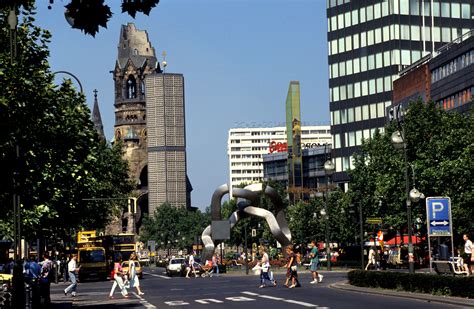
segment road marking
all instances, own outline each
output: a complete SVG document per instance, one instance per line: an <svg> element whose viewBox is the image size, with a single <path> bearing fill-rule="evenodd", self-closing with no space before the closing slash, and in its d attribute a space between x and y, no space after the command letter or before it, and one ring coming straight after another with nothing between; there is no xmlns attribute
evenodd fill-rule
<svg viewBox="0 0 474 309"><path fill-rule="evenodd" d="M145 274L152 276L161 278L169 280L170 279L171 279L170 277L166 276L158 275L150 273L145 272Z"/></svg>
<svg viewBox="0 0 474 309"><path fill-rule="evenodd" d="M238 297L228 297L225 299L237 302L254 301L256 300L254 299L241 296L236 296Z"/></svg>
<svg viewBox="0 0 474 309"><path fill-rule="evenodd" d="M262 295L257 293L246 291L240 293L252 296L256 296L262 298L278 301L282 301L285 302L299 305L307 307L318 308L319 308L318 305L313 304L305 302L287 299L272 296L268 295Z"/></svg>
<svg viewBox="0 0 474 309"><path fill-rule="evenodd" d="M178 306L189 305L189 303L179 300L180 301L171 301L163 302L166 304L170 306Z"/></svg>
<svg viewBox="0 0 474 309"><path fill-rule="evenodd" d="M292 300L282 300L285 302L299 305L307 307L311 307L316 308L319 306L312 304L300 301Z"/></svg>
<svg viewBox="0 0 474 309"><path fill-rule="evenodd" d="M145 308L152 309L156 309L157 307L151 304L142 297L134 292L132 294L137 297L140 301L140 302Z"/></svg>
<svg viewBox="0 0 474 309"><path fill-rule="evenodd" d="M224 302L219 300L213 299L200 299L198 300L194 300L197 302L201 304L220 303L222 303Z"/></svg>

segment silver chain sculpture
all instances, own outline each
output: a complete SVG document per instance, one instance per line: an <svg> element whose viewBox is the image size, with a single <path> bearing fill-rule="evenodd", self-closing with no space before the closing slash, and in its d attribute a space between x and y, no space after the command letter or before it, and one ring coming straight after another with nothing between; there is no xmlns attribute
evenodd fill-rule
<svg viewBox="0 0 474 309"><path fill-rule="evenodd" d="M288 227L284 212L284 206L282 201L276 190L269 186L266 186L264 193L270 200L275 207L275 215L269 211L259 207L260 201L260 195L263 190L263 183L249 185L242 189L236 188L232 190L233 196L238 198L237 201L238 210L229 217L230 226L231 230L239 220L250 216L254 216L260 218L265 219L269 227L271 232L277 241L284 247L291 245L291 233ZM223 184L214 191L211 202L211 220L222 220L221 209L221 201L223 196L229 192L228 184ZM212 238L211 224L204 229L201 237L204 247L202 258L203 261L211 259L215 249L215 244Z"/></svg>

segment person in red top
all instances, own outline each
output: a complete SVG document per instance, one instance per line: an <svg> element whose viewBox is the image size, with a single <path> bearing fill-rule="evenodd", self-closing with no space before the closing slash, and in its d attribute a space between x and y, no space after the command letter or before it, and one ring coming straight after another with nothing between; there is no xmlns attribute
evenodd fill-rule
<svg viewBox="0 0 474 309"><path fill-rule="evenodd" d="M129 298L129 297L128 293L124 284L123 276L124 276L121 264L122 260L121 256L119 256L114 264L114 269L113 278L110 278L114 280L114 281L113 285L109 294L109 298L112 299L116 288L117 286L119 287L124 298Z"/></svg>

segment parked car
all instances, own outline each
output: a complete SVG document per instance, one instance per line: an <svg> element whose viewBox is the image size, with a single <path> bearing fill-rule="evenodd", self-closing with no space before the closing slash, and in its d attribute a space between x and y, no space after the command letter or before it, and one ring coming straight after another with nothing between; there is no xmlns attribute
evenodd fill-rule
<svg viewBox="0 0 474 309"><path fill-rule="evenodd" d="M168 276L179 275L183 275L185 270L185 258L174 258L170 259L168 264L166 267L166 273Z"/></svg>
<svg viewBox="0 0 474 309"><path fill-rule="evenodd" d="M143 275L142 269L139 261L134 261L135 265L135 269L138 277L140 279L142 279ZM121 263L124 274L125 273L128 273L129 267L129 261L125 261Z"/></svg>

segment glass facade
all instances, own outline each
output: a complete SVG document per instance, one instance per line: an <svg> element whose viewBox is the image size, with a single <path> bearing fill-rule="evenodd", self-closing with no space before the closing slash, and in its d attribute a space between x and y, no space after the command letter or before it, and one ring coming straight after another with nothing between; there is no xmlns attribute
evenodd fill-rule
<svg viewBox="0 0 474 309"><path fill-rule="evenodd" d="M331 130L333 137L333 149L332 153L336 167L336 173L333 178L337 183L349 181L345 171L352 166L352 155L363 140L371 137L377 128L382 131L385 124L387 107L391 106L392 94L392 83L398 76L398 72L430 53L474 28L474 10L472 0L454 0L450 1L426 0L327 0L328 31L329 95L330 100Z"/></svg>

